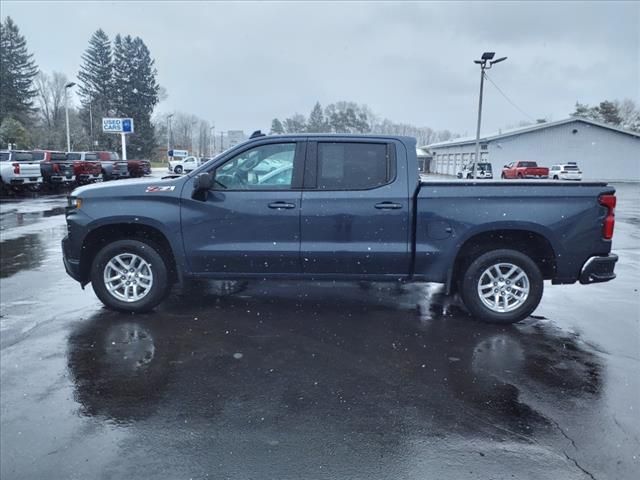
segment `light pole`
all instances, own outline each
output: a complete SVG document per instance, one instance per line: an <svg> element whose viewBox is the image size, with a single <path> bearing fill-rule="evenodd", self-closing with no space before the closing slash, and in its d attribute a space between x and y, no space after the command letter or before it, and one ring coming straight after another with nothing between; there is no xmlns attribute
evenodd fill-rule
<svg viewBox="0 0 640 480"><path fill-rule="evenodd" d="M215 124L213 124L210 128L210 144L209 148L210 152L210 156L213 157L214 155L215 135Z"/></svg>
<svg viewBox="0 0 640 480"><path fill-rule="evenodd" d="M70 82L65 85L65 108L66 130L67 148L67 152L71 152L70 137L69 117L68 112L68 89L76 85L74 82Z"/></svg>
<svg viewBox="0 0 640 480"><path fill-rule="evenodd" d="M90 125L90 135L92 147L91 145L92 150L95 145L94 139L93 136L93 126L92 107L92 100L90 97L89 101L89 105Z"/></svg>
<svg viewBox="0 0 640 480"><path fill-rule="evenodd" d="M473 165L473 174L472 172L473 179L476 179L476 171L477 165L480 161L479 154L480 156L480 139L481 119L482 111L483 89L485 71L491 68L495 64L503 61L507 59L507 57L503 57L493 60L496 52L484 52L480 60L474 60L474 63L479 64L481 68L481 74L479 98L478 115L475 148L475 157Z"/></svg>
<svg viewBox="0 0 640 480"><path fill-rule="evenodd" d="M190 154L195 156L194 153L194 149L193 132L193 128L197 123L196 119L191 122L190 136L191 150Z"/></svg>
<svg viewBox="0 0 640 480"><path fill-rule="evenodd" d="M167 117L167 156L169 162L170 157L169 153L171 149L171 118L175 115L170 113Z"/></svg>

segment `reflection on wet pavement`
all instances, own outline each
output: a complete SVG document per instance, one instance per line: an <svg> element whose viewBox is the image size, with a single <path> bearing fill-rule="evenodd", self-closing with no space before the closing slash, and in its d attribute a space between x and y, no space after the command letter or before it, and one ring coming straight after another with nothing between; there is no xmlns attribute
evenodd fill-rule
<svg viewBox="0 0 640 480"><path fill-rule="evenodd" d="M44 250L39 234L29 234L24 236L7 240L2 242L0 248L0 278L6 278L22 270L38 268L45 257L47 252Z"/></svg>

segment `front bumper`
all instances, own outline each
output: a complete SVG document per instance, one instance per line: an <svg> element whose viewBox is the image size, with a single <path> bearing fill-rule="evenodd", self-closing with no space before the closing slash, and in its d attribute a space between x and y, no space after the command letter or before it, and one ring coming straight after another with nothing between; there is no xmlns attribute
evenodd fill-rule
<svg viewBox="0 0 640 480"><path fill-rule="evenodd" d="M69 243L69 237L65 236L62 240L63 261L65 269L68 275L72 277L75 281L81 282L80 267L80 260L71 258L68 255Z"/></svg>
<svg viewBox="0 0 640 480"><path fill-rule="evenodd" d="M614 279L617 276L614 272L615 264L618 260L618 256L614 254L609 254L605 256L597 256L591 257L587 260L582 268L579 279L580 283L584 284L606 282Z"/></svg>

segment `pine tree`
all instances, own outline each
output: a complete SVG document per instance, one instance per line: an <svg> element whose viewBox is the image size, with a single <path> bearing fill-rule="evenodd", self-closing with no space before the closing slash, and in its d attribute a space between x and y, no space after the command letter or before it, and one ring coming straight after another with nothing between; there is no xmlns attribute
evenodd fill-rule
<svg viewBox="0 0 640 480"><path fill-rule="evenodd" d="M609 124L617 126L621 124L622 120L620 116L618 106L616 102L606 101L602 101L596 109L602 121Z"/></svg>
<svg viewBox="0 0 640 480"><path fill-rule="evenodd" d="M582 104L578 102L576 102L575 107L575 111L570 115L576 117L588 118L592 118L592 108L590 108L588 104Z"/></svg>
<svg viewBox="0 0 640 480"><path fill-rule="evenodd" d="M284 128L281 121L279 119L275 118L272 121L270 134L284 134Z"/></svg>
<svg viewBox="0 0 640 480"><path fill-rule="evenodd" d="M156 81L157 71L154 66L154 62L147 47L139 37L134 38L130 36L122 37L117 35L114 42L113 63L114 81L114 96L117 102L114 107L121 116L133 118L134 122L135 133L129 136L128 149L131 154L131 158L148 158L152 156L155 145L154 127L151 121L153 110L159 99L158 95L160 87Z"/></svg>
<svg viewBox="0 0 640 480"><path fill-rule="evenodd" d="M307 125L307 131L311 133L323 133L329 131L328 125L325 119L322 108L319 102L316 103L309 117Z"/></svg>
<svg viewBox="0 0 640 480"><path fill-rule="evenodd" d="M0 26L0 124L7 117L13 117L23 124L31 123L30 114L34 112L33 99L37 93L33 83L38 70L32 55L28 52L25 38L21 35L17 26L9 16Z"/></svg>
<svg viewBox="0 0 640 480"><path fill-rule="evenodd" d="M111 134L102 134L101 119L109 116L109 112L113 107L113 68L111 43L107 35L102 29L98 29L89 40L89 45L82 57L83 63L78 74L79 84L79 93L82 105L81 115L82 123L88 135L93 130L93 139L98 141L98 145L102 148L113 149L117 142L117 138Z"/></svg>

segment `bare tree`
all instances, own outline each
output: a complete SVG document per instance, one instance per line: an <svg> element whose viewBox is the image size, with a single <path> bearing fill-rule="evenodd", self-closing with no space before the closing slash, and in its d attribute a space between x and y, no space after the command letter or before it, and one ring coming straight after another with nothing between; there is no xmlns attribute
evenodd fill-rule
<svg viewBox="0 0 640 480"><path fill-rule="evenodd" d="M37 93L36 101L39 111L39 121L43 144L38 146L49 148L62 148L65 125L64 117L65 99L65 86L68 82L67 76L59 72L54 72L51 76L42 71L37 74L35 82Z"/></svg>

